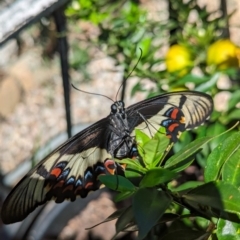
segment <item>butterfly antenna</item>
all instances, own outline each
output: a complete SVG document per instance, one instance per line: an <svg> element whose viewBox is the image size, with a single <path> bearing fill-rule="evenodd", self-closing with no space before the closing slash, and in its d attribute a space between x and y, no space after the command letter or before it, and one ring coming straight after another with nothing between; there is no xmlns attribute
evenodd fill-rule
<svg viewBox="0 0 240 240"><path fill-rule="evenodd" d="M123 81L119 88L117 92L115 100L116 98L116 101L121 88L125 89L124 88L126 87L124 87L128 78L130 77L133 72L136 68L142 57L142 50L143 49L139 48L140 52L140 57L139 57L137 62L131 71ZM123 96L122 97L123 99Z"/></svg>
<svg viewBox="0 0 240 240"><path fill-rule="evenodd" d="M71 83L72 87L77 90L84 93L89 94L100 96L104 97L108 99L113 102L114 102L113 99L112 99L109 97L105 95L97 93L89 92L79 89L76 87Z"/></svg>

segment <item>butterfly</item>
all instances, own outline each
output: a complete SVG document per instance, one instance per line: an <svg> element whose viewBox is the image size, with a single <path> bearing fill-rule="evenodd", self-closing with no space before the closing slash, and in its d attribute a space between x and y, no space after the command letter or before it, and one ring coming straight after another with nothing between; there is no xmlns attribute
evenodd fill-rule
<svg viewBox="0 0 240 240"><path fill-rule="evenodd" d="M35 166L13 189L7 197L3 204L1 214L4 223L8 224L20 221L27 217L34 209L50 200L55 200L56 203L60 203L66 200L74 201L77 196L86 197L89 192L99 189L101 184L98 178L99 175L106 174L124 174L124 168L112 159L132 158L136 154L135 129L139 129L152 138L162 125L166 130L166 134L172 142L176 142L180 133L186 130L192 129L204 123L209 117L213 109L213 100L209 95L202 93L191 91L183 91L164 94L147 99L125 108L123 101L116 101L111 106L111 111L109 115L74 136L60 146L44 159Z"/></svg>

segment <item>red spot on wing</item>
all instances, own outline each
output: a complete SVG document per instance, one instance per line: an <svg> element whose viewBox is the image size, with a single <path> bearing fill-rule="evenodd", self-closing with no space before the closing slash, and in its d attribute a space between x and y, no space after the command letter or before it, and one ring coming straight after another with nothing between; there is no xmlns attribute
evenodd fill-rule
<svg viewBox="0 0 240 240"><path fill-rule="evenodd" d="M179 112L179 109L176 108L175 107L171 113L171 118L173 119L177 119L177 116Z"/></svg>
<svg viewBox="0 0 240 240"><path fill-rule="evenodd" d="M70 186L65 187L63 191L64 192L68 190L71 191L73 190L73 185L68 185Z"/></svg>
<svg viewBox="0 0 240 240"><path fill-rule="evenodd" d="M88 182L85 186L86 190L89 186L90 188L93 184L93 182Z"/></svg>
<svg viewBox="0 0 240 240"><path fill-rule="evenodd" d="M64 180L63 180L59 181L59 182L55 184L53 188L59 188L57 187L62 188L64 184Z"/></svg>
<svg viewBox="0 0 240 240"><path fill-rule="evenodd" d="M168 128L169 131L172 132L176 129L175 128L179 127L179 124L177 123L172 123Z"/></svg>
<svg viewBox="0 0 240 240"><path fill-rule="evenodd" d="M76 188L74 194L77 195L80 193L83 188L84 187L80 186Z"/></svg>
<svg viewBox="0 0 240 240"><path fill-rule="evenodd" d="M116 168L114 160L109 160L109 159L104 162L105 167L110 174L112 175L116 174L115 173Z"/></svg>
<svg viewBox="0 0 240 240"><path fill-rule="evenodd" d="M61 175L62 169L60 168L54 168L50 173L50 174L55 176L56 178L59 177L60 173Z"/></svg>

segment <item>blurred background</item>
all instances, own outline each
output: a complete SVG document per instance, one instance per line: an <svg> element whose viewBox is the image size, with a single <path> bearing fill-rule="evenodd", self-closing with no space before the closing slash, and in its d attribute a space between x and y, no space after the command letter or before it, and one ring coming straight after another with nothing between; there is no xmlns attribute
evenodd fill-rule
<svg viewBox="0 0 240 240"><path fill-rule="evenodd" d="M113 99L124 99L126 106L154 95L170 91L193 90L209 93L214 99L215 109L209 122L192 133L184 133L179 143L174 146L174 151L178 150L198 136L219 134L234 125L240 119L240 83L239 79L240 41L239 21L240 13L240 2L236 0L178 0L114 0L75 0L69 1L45 0L1 0L0 5L0 182L1 203L10 190L29 169L67 138L94 122L108 115L112 102L105 98L80 92L70 87L68 83L73 83L76 87L89 92L102 94ZM8 226L1 225L1 239L110 239L115 233L114 221L88 231L84 229L100 222L113 212L117 207L111 200L111 194L107 191L102 190L89 195L86 199L58 205L51 203L45 208L41 208L26 221ZM188 174L200 180L202 176L200 173L205 163L206 156L221 141L220 137L204 148L196 160L196 165L189 169ZM134 234L123 234L119 239L136 239ZM128 76L139 59L141 54L141 59L129 78Z"/></svg>

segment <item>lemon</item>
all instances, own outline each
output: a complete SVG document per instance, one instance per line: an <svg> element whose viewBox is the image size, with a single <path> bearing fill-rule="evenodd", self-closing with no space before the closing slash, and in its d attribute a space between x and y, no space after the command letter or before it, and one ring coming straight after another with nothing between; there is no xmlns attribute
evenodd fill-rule
<svg viewBox="0 0 240 240"><path fill-rule="evenodd" d="M191 55L189 51L186 47L176 44L172 46L171 46L168 51L166 55L166 65L167 71L171 73L173 72L177 72L179 76L182 76L188 73L189 72L189 68L193 66L193 63L191 59Z"/></svg>
<svg viewBox="0 0 240 240"><path fill-rule="evenodd" d="M215 42L208 48L207 55L207 65L210 66L216 66L218 70L223 70L232 67L239 67L240 48L239 48L232 42L228 39L222 39Z"/></svg>

